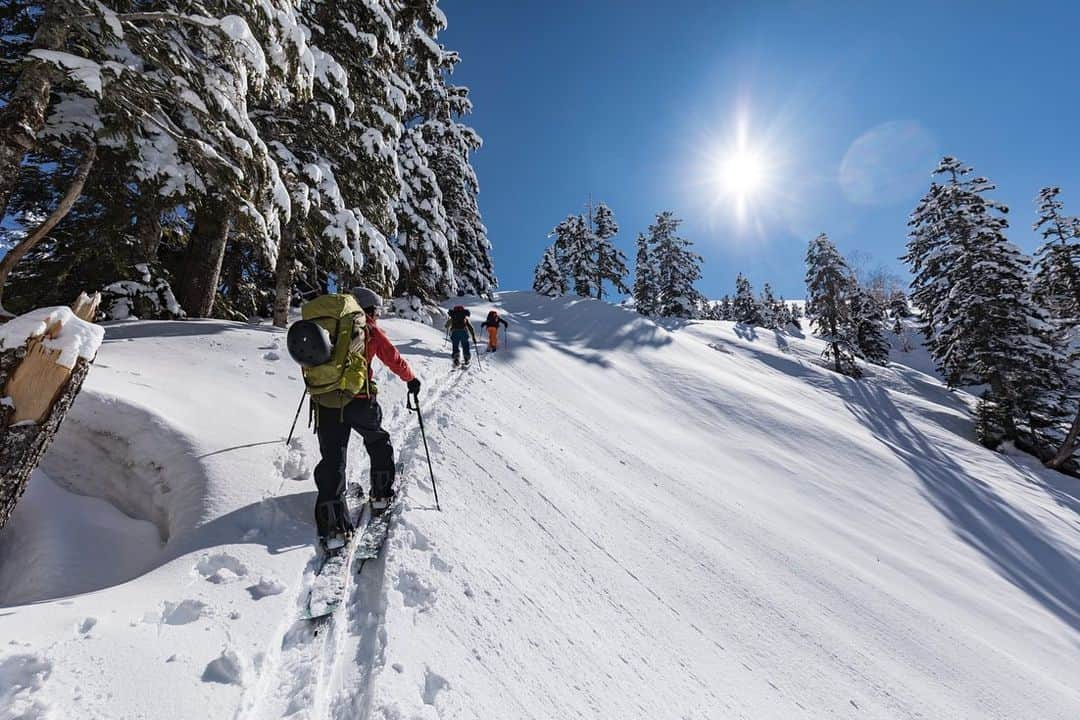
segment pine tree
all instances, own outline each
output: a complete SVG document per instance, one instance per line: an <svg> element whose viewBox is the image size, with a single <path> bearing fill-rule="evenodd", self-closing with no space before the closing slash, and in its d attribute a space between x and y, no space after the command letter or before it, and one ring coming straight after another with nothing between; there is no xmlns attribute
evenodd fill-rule
<svg viewBox="0 0 1080 720"><path fill-rule="evenodd" d="M756 327L763 326L764 322L761 305L755 296L751 285L748 279L740 273L737 277L736 284L736 293L732 304L733 320L740 323Z"/></svg>
<svg viewBox="0 0 1080 720"><path fill-rule="evenodd" d="M763 287L759 303L762 327L769 329L776 329L781 326L781 318L777 306L777 301L774 295L770 284L766 282Z"/></svg>
<svg viewBox="0 0 1080 720"><path fill-rule="evenodd" d="M624 282L628 272L625 255L613 245L612 239L618 232L619 228L612 211L607 205L601 202L592 214L594 225L594 245L596 272L595 286L598 299L603 299L603 285L605 281L610 282L619 293L628 293L629 289Z"/></svg>
<svg viewBox="0 0 1080 720"><path fill-rule="evenodd" d="M1002 406L1008 439L1021 440L1017 420L1035 424L1034 415L1054 381L1052 352L1043 335L1044 322L1029 295L1028 260L1005 237L1007 207L983 196L995 187L984 177L969 178L973 171L952 157L944 158L934 174L943 176L943 184L934 183L913 214L907 257L913 271L913 298L923 311L924 330L931 353L950 386L989 384L988 401Z"/></svg>
<svg viewBox="0 0 1080 720"><path fill-rule="evenodd" d="M1036 250L1035 272L1032 285L1034 300L1046 313L1051 324L1050 339L1055 351L1055 363L1062 389L1048 414L1072 418L1071 426L1047 465L1060 468L1080 448L1080 219L1065 216L1057 187L1042 188L1038 198L1038 217L1033 229L1041 232L1045 243Z"/></svg>
<svg viewBox="0 0 1080 720"><path fill-rule="evenodd" d="M854 342L860 357L873 364L884 365L888 362L890 346L884 334L884 313L876 298L875 292L862 287L856 287L853 292L850 309L852 326L855 332Z"/></svg>
<svg viewBox="0 0 1080 720"><path fill-rule="evenodd" d="M691 251L692 243L676 234L682 221L669 211L658 213L655 221L649 228L649 239L650 253L655 263L657 300L657 314L664 317L692 318L700 302L700 294L693 285L701 276L700 266L703 261L701 256Z"/></svg>
<svg viewBox="0 0 1080 720"><path fill-rule="evenodd" d="M818 328L819 336L828 344L822 356L832 360L836 372L859 377L861 373L855 359L857 352L855 333L850 312L851 300L855 290L855 280L846 262L826 235L823 233L810 243L806 257L807 269L806 280L808 295L806 313Z"/></svg>
<svg viewBox="0 0 1080 720"><path fill-rule="evenodd" d="M734 313L732 301L729 295L725 294L721 299L718 308L718 320L730 321L734 319Z"/></svg>
<svg viewBox="0 0 1080 720"><path fill-rule="evenodd" d="M641 315L652 316L657 313L657 301L658 295L657 280L653 264L654 258L648 239L643 233L639 233L636 242L637 251L635 263L635 280L632 292L637 310Z"/></svg>
<svg viewBox="0 0 1080 720"><path fill-rule="evenodd" d="M571 282L575 294L581 297L593 297L596 292L594 287L598 274L596 266L594 248L594 237L585 219L579 215L571 215L558 224L549 235L554 238L554 245L564 272Z"/></svg>
<svg viewBox="0 0 1080 720"><path fill-rule="evenodd" d="M551 245L546 249L542 259L536 268L534 275L533 289L536 293L553 297L564 295L567 290L566 278L559 263L555 247Z"/></svg>

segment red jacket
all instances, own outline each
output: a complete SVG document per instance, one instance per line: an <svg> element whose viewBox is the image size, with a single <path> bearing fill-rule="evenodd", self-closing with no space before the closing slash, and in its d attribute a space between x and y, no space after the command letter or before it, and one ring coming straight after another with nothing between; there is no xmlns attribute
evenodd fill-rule
<svg viewBox="0 0 1080 720"><path fill-rule="evenodd" d="M365 353L368 363L368 385L377 391L372 375L373 369L372 361L376 356L395 374L406 383L412 380L415 376L408 363L402 357L383 331L377 325L375 319L369 317L367 321L368 331L368 336ZM362 393L356 397L366 397Z"/></svg>

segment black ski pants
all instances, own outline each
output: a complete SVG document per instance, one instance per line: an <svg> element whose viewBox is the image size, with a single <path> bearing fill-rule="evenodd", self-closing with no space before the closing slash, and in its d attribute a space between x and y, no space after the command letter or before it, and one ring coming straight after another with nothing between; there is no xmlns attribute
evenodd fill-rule
<svg viewBox="0 0 1080 720"><path fill-rule="evenodd" d="M382 428L382 410L375 398L355 398L341 409L318 406L317 430L321 459L313 472L318 491L315 513L319 535L324 537L335 528L348 529L349 521L344 498L347 482L346 469L348 444L353 430L361 435L370 460L371 497L387 497L391 495L395 472L394 453L389 433Z"/></svg>

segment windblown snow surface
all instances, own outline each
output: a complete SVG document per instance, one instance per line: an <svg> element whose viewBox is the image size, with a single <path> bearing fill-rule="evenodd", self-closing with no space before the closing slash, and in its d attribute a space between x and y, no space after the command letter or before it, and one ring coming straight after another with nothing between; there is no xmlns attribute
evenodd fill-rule
<svg viewBox="0 0 1080 720"><path fill-rule="evenodd" d="M838 376L821 366L818 340L711 321L659 326L624 309L592 301L504 292L495 303L511 324L510 344L464 372L451 372L441 330L397 319L383 323L424 382L422 404L442 511L436 511L416 418L404 408L404 384L379 370L385 419L400 454L404 503L382 557L351 582L347 611L323 625L297 620L303 579L311 573L314 439L302 422L291 450L283 445L302 387L278 329L222 322L125 322L112 325L82 393L0 541L0 718L424 718L926 718L1076 720L1080 710L1080 486L1019 455L990 453L973 442L969 397L904 364L869 369L863 381ZM366 457L355 439L351 451L351 478L366 485ZM477 300L474 319L489 308Z"/></svg>

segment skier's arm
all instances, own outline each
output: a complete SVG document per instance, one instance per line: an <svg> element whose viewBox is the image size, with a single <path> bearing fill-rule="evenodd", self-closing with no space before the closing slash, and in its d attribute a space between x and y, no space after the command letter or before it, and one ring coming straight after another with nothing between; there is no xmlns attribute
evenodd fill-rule
<svg viewBox="0 0 1080 720"><path fill-rule="evenodd" d="M373 340L376 356L395 374L402 380L406 382L413 380L415 376L408 363L402 357L396 348L379 328L372 328Z"/></svg>
<svg viewBox="0 0 1080 720"><path fill-rule="evenodd" d="M508 328L508 322L504 319L500 317L498 322L499 322L506 328Z"/></svg>

